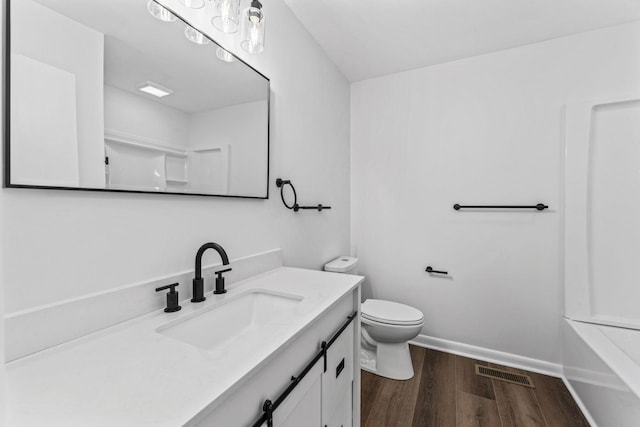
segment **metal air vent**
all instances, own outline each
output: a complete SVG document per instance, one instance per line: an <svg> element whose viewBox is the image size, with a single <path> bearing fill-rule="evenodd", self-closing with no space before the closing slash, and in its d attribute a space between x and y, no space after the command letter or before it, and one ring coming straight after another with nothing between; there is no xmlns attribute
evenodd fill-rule
<svg viewBox="0 0 640 427"><path fill-rule="evenodd" d="M482 376L493 379L503 381L528 387L535 388L535 387L530 377L526 375L518 374L504 370L498 369L476 364L476 374Z"/></svg>

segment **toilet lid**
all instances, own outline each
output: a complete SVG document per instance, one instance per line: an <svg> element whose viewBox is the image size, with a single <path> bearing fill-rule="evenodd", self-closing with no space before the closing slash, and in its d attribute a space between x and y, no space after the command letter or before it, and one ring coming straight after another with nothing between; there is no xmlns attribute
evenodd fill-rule
<svg viewBox="0 0 640 427"><path fill-rule="evenodd" d="M361 306L361 311L362 317L370 320L388 324L407 325L413 325L420 324L423 320L423 313L415 308L399 303L389 301L372 299L367 299Z"/></svg>

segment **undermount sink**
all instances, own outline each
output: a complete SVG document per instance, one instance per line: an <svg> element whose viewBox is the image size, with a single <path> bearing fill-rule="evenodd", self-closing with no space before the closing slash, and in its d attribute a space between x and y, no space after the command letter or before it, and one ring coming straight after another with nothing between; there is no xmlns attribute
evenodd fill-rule
<svg viewBox="0 0 640 427"><path fill-rule="evenodd" d="M157 328L156 332L180 341L208 350L222 347L231 340L254 334L264 335L269 333L270 328L284 320L288 314L293 312L298 304L304 299L300 296L280 293L259 289L255 289L232 297Z"/></svg>

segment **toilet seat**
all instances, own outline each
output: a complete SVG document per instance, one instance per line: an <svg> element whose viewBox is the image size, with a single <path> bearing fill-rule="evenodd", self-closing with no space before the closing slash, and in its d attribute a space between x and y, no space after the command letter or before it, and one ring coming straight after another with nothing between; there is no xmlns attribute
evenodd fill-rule
<svg viewBox="0 0 640 427"><path fill-rule="evenodd" d="M423 323L423 313L412 307L398 303L384 300L368 299L361 306L361 314L364 319L375 322L392 325L403 326L414 326Z"/></svg>

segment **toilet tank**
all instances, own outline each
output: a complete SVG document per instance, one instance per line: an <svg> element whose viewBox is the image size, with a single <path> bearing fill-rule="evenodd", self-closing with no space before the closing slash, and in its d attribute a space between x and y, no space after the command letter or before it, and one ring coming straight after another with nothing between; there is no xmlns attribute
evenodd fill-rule
<svg viewBox="0 0 640 427"><path fill-rule="evenodd" d="M347 256L341 256L331 261L324 266L325 271L341 273L356 275L358 274L357 266L358 262L358 258Z"/></svg>

